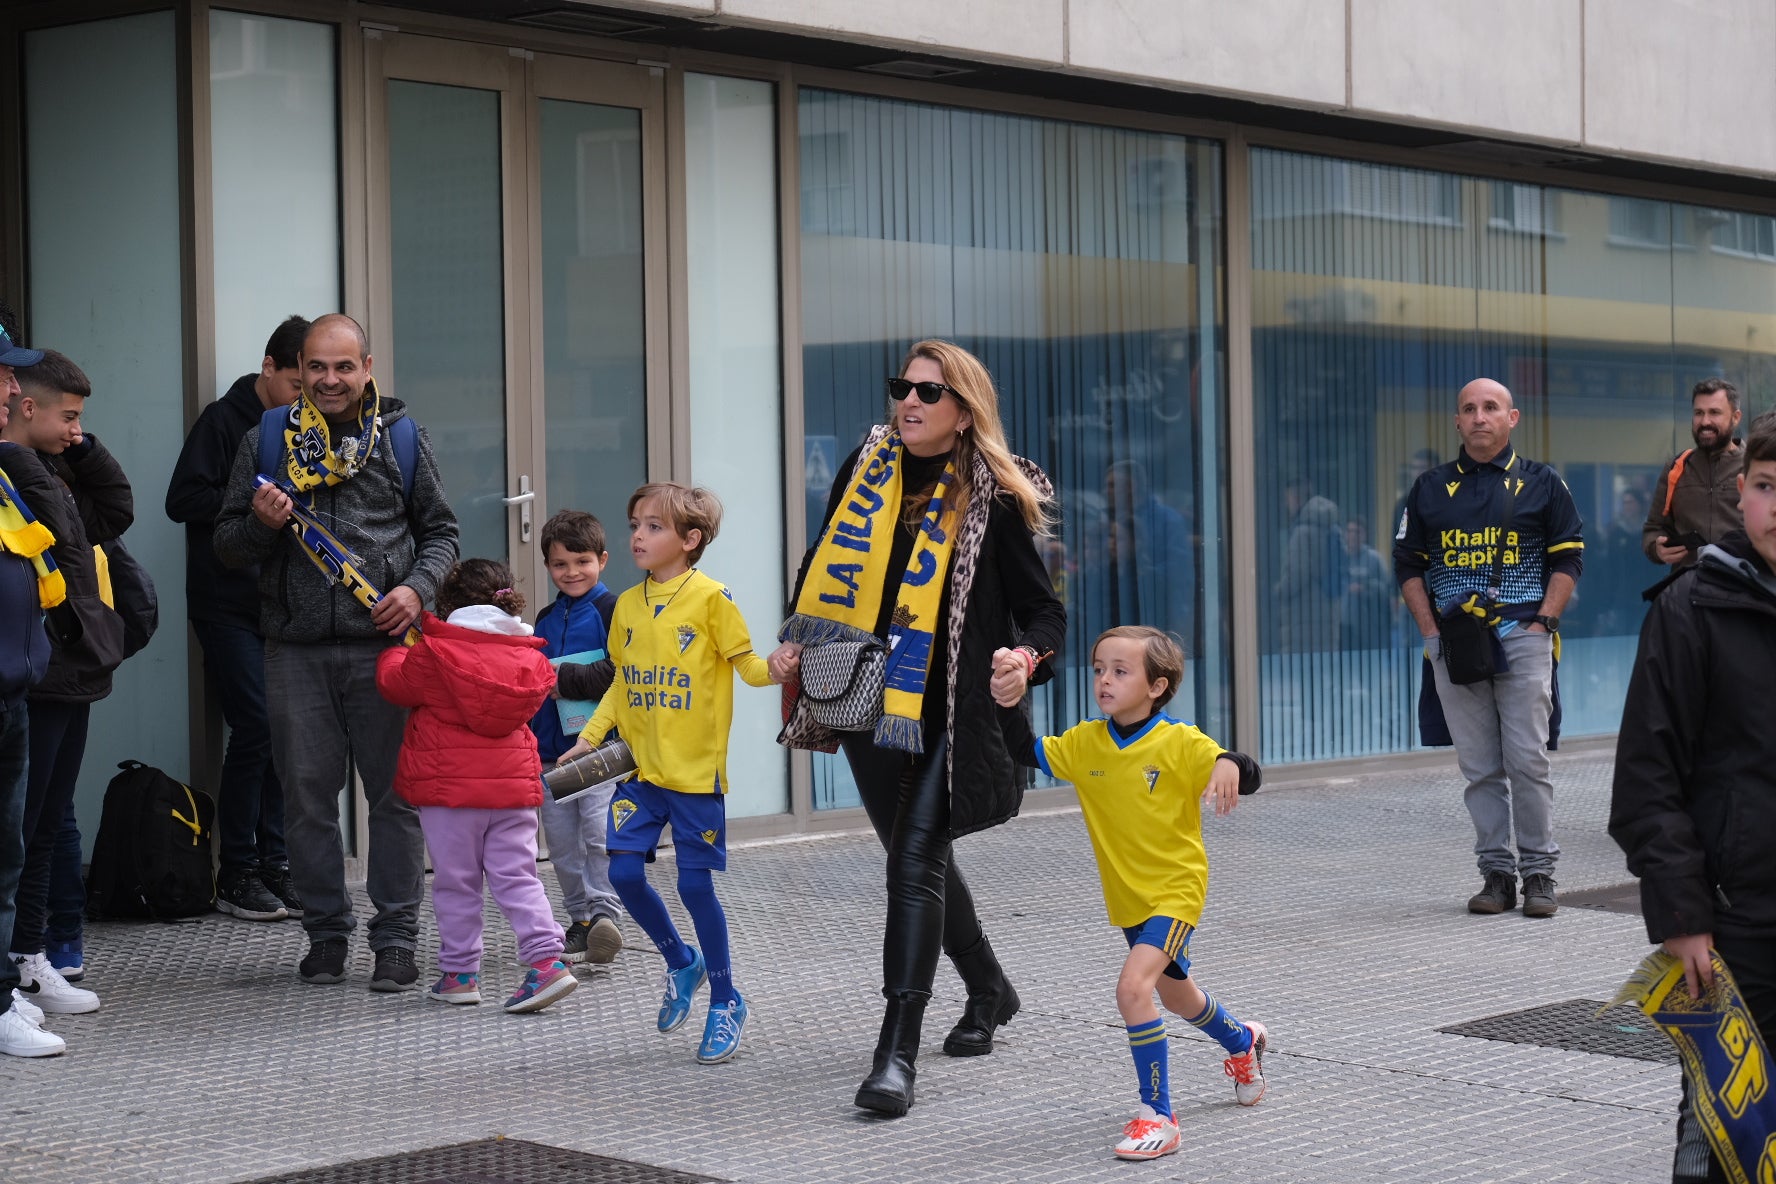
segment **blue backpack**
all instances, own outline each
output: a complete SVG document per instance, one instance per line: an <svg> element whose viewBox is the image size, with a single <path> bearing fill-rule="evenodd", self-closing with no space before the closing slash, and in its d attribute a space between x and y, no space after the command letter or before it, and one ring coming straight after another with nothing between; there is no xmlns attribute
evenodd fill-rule
<svg viewBox="0 0 1776 1184"><path fill-rule="evenodd" d="M410 417L403 416L387 424L387 433L402 480L403 497L410 502L417 463L418 441L417 426ZM270 408L262 414L258 447L258 472L271 477L283 445L282 432L289 413L287 407Z"/></svg>

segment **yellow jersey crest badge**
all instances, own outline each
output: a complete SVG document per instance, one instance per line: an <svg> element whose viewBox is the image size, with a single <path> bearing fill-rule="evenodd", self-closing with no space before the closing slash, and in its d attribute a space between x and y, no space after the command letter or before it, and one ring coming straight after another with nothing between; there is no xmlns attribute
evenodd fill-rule
<svg viewBox="0 0 1776 1184"><path fill-rule="evenodd" d="M682 655L696 639L697 633L694 627L688 624L680 624L676 630L679 651Z"/></svg>
<svg viewBox="0 0 1776 1184"><path fill-rule="evenodd" d="M1161 771L1159 767L1152 765L1148 765L1143 768L1143 774L1147 784L1150 794L1155 790L1158 778Z"/></svg>
<svg viewBox="0 0 1776 1184"><path fill-rule="evenodd" d="M635 803L628 799L617 799L612 802L611 809L613 826L618 830L638 811Z"/></svg>

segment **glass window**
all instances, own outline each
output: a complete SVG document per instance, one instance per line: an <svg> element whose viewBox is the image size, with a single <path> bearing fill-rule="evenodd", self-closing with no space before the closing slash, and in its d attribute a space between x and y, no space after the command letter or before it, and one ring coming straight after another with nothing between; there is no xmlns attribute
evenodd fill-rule
<svg viewBox="0 0 1776 1184"><path fill-rule="evenodd" d="M773 649L785 599L783 564L770 558L784 554L784 503L775 87L767 82L688 74L685 79L686 213L691 474L695 482L713 490L724 502L724 527L706 562L711 573L729 587L748 624L757 653ZM774 741L781 722L781 696L773 691L737 685L730 742L728 811L733 817L788 811L786 754Z"/></svg>
<svg viewBox="0 0 1776 1184"><path fill-rule="evenodd" d="M216 379L219 396L239 374L258 372L265 342L277 324L293 312L311 318L341 307L335 30L332 25L217 10L210 11L210 88Z"/></svg>
<svg viewBox="0 0 1776 1184"><path fill-rule="evenodd" d="M911 343L923 337L948 337L981 356L995 378L1010 444L1043 467L1057 486L1062 521L1043 549L1069 613L1068 641L1054 685L1037 694L1037 727L1055 732L1094 714L1088 652L1095 633L1114 624L1146 622L1182 637L1190 665L1171 711L1225 737L1228 727L1221 287L1220 155L1217 144L1177 137L804 89L798 102L802 177L802 304L808 529L818 532L831 483L868 428L887 414L882 389ZM816 760L815 806L854 805L856 793L842 759Z"/></svg>
<svg viewBox="0 0 1776 1184"><path fill-rule="evenodd" d="M161 627L148 647L119 668L110 697L95 704L77 799L90 846L106 782L124 758L149 762L182 776L189 765L187 634L183 626L184 534L158 508L185 433L177 63L174 14L162 12L29 32L24 39L25 196L28 220L28 342L61 350L83 368L94 386L82 421L116 456L134 486L137 514L125 541L156 581L162 606Z"/></svg>
<svg viewBox="0 0 1776 1184"><path fill-rule="evenodd" d="M1586 524L1585 570L1564 620L1560 673L1564 735L1614 732L1644 608L1638 594L1664 573L1641 553L1640 529L1657 475L1688 439L1688 391L1697 379L1719 374L1740 385L1748 409L1762 409L1776 396L1776 277L1755 251L1741 250L1754 216L1667 203L1444 175L1345 181L1360 174L1429 174L1314 156L1256 149L1253 155L1253 335L1259 500L1261 755L1267 762L1304 761L1414 748L1422 646L1392 582L1391 546L1408 487L1420 472L1457 454L1453 415L1457 390L1474 376L1494 377L1511 389L1523 418L1512 438L1518 450L1560 471ZM1455 194L1452 218L1389 222L1327 206L1325 193L1354 191ZM1704 228L1726 250L1697 251ZM1485 209L1481 225L1462 212Z"/></svg>

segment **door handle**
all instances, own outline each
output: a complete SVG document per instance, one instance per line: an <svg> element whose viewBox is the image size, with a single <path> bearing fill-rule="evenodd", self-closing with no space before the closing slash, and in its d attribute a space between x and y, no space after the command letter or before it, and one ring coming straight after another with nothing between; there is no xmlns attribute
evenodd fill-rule
<svg viewBox="0 0 1776 1184"><path fill-rule="evenodd" d="M502 497L502 503L508 507L517 507L519 511L519 523L520 543L527 544L531 541L533 521L532 505L536 496L535 491L530 488L530 477L526 474L518 477L518 491L515 495Z"/></svg>

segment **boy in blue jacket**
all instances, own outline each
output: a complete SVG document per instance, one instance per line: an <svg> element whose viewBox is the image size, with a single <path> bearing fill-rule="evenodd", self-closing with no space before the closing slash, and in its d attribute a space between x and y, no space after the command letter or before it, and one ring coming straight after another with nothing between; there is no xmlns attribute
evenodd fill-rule
<svg viewBox="0 0 1776 1184"><path fill-rule="evenodd" d="M600 579L608 558L604 528L596 517L584 511L560 510L542 528L540 545L558 596L537 615L534 634L545 641L544 654L557 666L557 696L544 704L530 724L546 769L577 740L578 727L564 731L559 708L562 702L592 702L601 698L612 682L614 668L606 653L609 624L617 598ZM614 785L558 804L548 792L543 793L542 818L548 848L570 920L565 932L565 960L571 963L613 961L623 943L616 921L622 906L609 878L610 861L605 845L607 814Z"/></svg>

